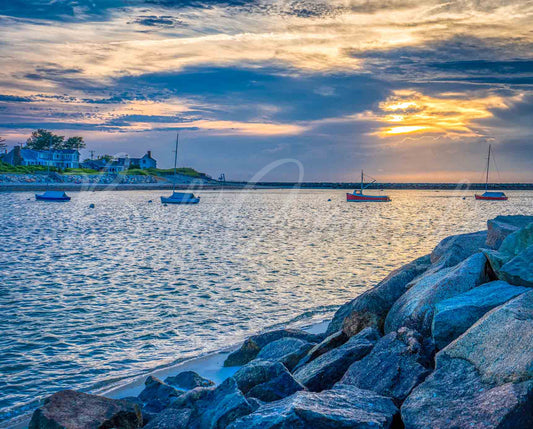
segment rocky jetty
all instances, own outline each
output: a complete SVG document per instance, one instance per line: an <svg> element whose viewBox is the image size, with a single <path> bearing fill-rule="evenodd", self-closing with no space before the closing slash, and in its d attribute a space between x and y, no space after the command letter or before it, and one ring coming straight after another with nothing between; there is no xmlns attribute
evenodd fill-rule
<svg viewBox="0 0 533 429"><path fill-rule="evenodd" d="M190 371L162 380L149 376L139 397L116 400L69 391L59 392L46 399L42 407L35 411L30 428L149 428L158 429L202 428L260 429L277 428L474 428L525 429L533 426L533 216L499 216L488 222L488 230L448 237L436 246L433 252L396 270L373 288L340 307L323 336L295 329L281 329L252 336L238 349L229 355L224 365L241 367L218 386Z"/></svg>

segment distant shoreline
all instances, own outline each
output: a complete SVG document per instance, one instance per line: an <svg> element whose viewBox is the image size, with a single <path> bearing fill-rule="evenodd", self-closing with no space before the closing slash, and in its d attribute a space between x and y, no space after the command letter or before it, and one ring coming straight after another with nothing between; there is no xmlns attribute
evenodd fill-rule
<svg viewBox="0 0 533 429"><path fill-rule="evenodd" d="M173 184L168 182L162 183L112 183L108 184L82 183L51 183L47 185L43 183L34 183L0 182L0 192L9 192L40 191L48 189L70 191L85 191L158 190L173 189ZM359 188L361 184L353 183L307 182L300 183L292 182L262 182L256 183L236 182L212 183L206 183L176 184L176 189L183 190L226 190L249 189L289 189L293 188L308 189L327 189L350 190ZM384 183L371 185L367 189L408 190L454 190L458 191L473 190L485 190L485 184L429 183ZM490 184L488 190L533 190L533 183L506 183L502 184Z"/></svg>

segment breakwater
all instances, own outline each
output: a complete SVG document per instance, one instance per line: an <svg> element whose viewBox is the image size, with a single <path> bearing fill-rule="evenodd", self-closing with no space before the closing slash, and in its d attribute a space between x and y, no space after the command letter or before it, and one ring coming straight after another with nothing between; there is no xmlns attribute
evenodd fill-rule
<svg viewBox="0 0 533 429"><path fill-rule="evenodd" d="M53 394L33 415L29 428L67 427L174 428L344 428L349 427L404 428L529 428L533 423L533 216L500 216L489 221L485 231L450 236L439 243L430 254L419 258L395 270L372 288L339 308L322 335L294 329L280 329L253 335L226 358L224 366L237 368L236 372L217 386L195 373L187 372L162 380L149 376L139 396L115 400L68 390Z"/></svg>

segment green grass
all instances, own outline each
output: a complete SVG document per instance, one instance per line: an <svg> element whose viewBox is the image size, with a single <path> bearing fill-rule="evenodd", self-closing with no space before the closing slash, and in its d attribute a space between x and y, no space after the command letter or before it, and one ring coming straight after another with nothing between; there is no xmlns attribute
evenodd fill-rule
<svg viewBox="0 0 533 429"><path fill-rule="evenodd" d="M41 173L47 173L47 166L13 166L4 162L0 161L0 173L26 174ZM58 171L55 167L50 167L50 172L56 172Z"/></svg>
<svg viewBox="0 0 533 429"><path fill-rule="evenodd" d="M132 168L134 169L129 169L125 171L119 173L119 174L126 175L137 175L148 176L151 174L147 172L147 170L138 169Z"/></svg>
<svg viewBox="0 0 533 429"><path fill-rule="evenodd" d="M26 174L41 173L47 173L47 167L43 166L14 166L0 161L0 173ZM126 175L139 175L146 176L150 175L159 176L168 176L174 174L174 169L148 169L144 170L138 169L127 169L129 170L119 173ZM82 174L107 174L105 173L90 169L80 168L69 168L62 172L60 172L56 167L50 167L50 172L58 172L69 175ZM176 173L196 178L204 178L207 176L203 173L199 172L192 168L184 167L186 168L178 168Z"/></svg>
<svg viewBox="0 0 533 429"><path fill-rule="evenodd" d="M65 168L64 174L73 174L71 175L78 174L102 174L102 173L96 170L85 168L67 168L66 170Z"/></svg>
<svg viewBox="0 0 533 429"><path fill-rule="evenodd" d="M183 168L177 168L177 173L180 174L196 178L202 178L206 176L204 173L199 172L192 168L185 167ZM162 176L173 175L175 170L173 169L148 169L142 171L148 171L150 174Z"/></svg>

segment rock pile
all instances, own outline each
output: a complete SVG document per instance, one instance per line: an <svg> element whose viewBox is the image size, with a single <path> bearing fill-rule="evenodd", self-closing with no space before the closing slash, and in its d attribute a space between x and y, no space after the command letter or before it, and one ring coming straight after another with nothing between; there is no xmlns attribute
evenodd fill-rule
<svg viewBox="0 0 533 429"><path fill-rule="evenodd" d="M149 429L222 428L240 429L297 428L475 428L525 429L533 427L533 261L533 216L500 216L488 222L488 231L449 237L441 242L432 253L399 268L372 289L339 308L324 335L313 335L300 330L283 329L252 336L237 350L228 356L224 366L241 366L237 372L218 386L190 371L162 381L149 376L144 391L136 398L114 400L68 391L53 394L33 415L30 428L131 428L144 426Z"/></svg>

